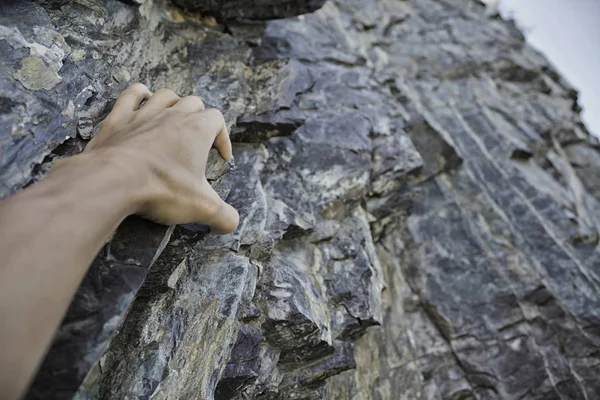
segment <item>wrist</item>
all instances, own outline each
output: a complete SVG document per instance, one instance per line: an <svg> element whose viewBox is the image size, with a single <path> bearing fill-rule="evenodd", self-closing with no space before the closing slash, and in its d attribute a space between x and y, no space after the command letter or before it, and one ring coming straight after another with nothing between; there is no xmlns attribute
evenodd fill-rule
<svg viewBox="0 0 600 400"><path fill-rule="evenodd" d="M115 210L123 218L135 213L141 208L147 196L145 195L148 178L138 166L133 158L128 157L117 150L112 149L108 150L95 150L79 154L59 161L50 172L48 179L59 180L69 187L66 192L73 190L77 195L103 197L113 205Z"/></svg>

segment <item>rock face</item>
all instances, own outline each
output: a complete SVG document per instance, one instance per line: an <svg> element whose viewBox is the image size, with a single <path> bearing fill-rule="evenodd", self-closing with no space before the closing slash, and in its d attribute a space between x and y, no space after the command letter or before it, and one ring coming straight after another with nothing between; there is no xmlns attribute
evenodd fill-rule
<svg viewBox="0 0 600 400"><path fill-rule="evenodd" d="M600 254L597 246L600 221L600 146L579 121L577 95L543 57L527 46L513 24L487 16L484 7L474 0L335 0L309 15L267 22L238 20L274 18L315 9L317 2L178 1L178 5L148 0L135 5L113 0L76 0L7 3L0 6L0 195L5 197L43 176L55 159L79 152L108 112L119 91L132 81L201 96L208 105L222 109L231 128L236 164L233 171L214 154L208 177L223 197L240 211L241 223L236 233L218 238L193 225L168 228L132 218L122 225L92 266L27 397L31 399L471 399L592 399L600 396ZM216 25L196 10L211 11L222 21Z"/></svg>
<svg viewBox="0 0 600 400"><path fill-rule="evenodd" d="M214 0L175 0L174 3L190 10L197 10L224 19L240 19L263 20L283 18L290 17L314 11L320 8L325 2L325 0L230 0L226 1Z"/></svg>

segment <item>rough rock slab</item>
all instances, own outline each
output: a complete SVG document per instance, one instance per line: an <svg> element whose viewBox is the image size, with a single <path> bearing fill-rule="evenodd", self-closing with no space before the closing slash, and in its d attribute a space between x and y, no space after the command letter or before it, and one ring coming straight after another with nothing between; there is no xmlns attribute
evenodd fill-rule
<svg viewBox="0 0 600 400"><path fill-rule="evenodd" d="M323 5L326 0L230 0L226 1L214 0L175 0L175 3L187 9L200 11L219 18L228 19L266 20L273 19L286 18L315 11Z"/></svg>
<svg viewBox="0 0 600 400"><path fill-rule="evenodd" d="M312 15L266 22L227 22L227 26L216 25L199 14L158 1L132 5L111 0L3 4L0 34L3 58L0 91L1 126L0 187L4 197L43 176L55 158L80 151L108 111L117 93L131 81L142 80L154 89L167 85L182 94L199 94L207 104L222 109L231 128L237 171L212 182L241 213L240 229L229 236L207 236L195 226L177 227L139 289L126 289L121 296L136 294L132 304L124 306L96 290L94 299L106 318L89 326L111 328L74 342L86 355L76 363L82 370L59 375L47 365L66 363L51 351L29 396L85 399L146 398L215 399L319 399L594 398L600 396L598 380L600 254L598 250L600 145L586 130L578 115L577 94L541 55L532 50L512 23L486 16L485 7L473 0L348 0L330 1ZM220 20L253 18L245 1L213 2L196 1L233 14L219 14ZM138 286L160 247L155 239L139 242L144 268L135 281ZM118 247L134 252L133 235L125 234ZM284 16L279 10L262 17ZM263 2L268 7L288 3Z"/></svg>
<svg viewBox="0 0 600 400"><path fill-rule="evenodd" d="M51 347L32 385L27 398L68 398L74 395L88 373L107 347L108 343L120 327L136 296L143 296L144 292L139 291L147 276L149 270L162 253L169 241L175 228L154 223L135 216L125 220L103 248L90 267L71 304L54 339ZM206 176L217 192L226 197L230 188L226 185L230 177L224 175L230 171L229 164L220 158L216 150L211 150L209 157L210 166L207 170ZM192 225L180 226L175 237L182 242L192 242L205 235L207 228L202 232ZM172 264L162 269L160 264L156 266L161 274L170 275L169 267L179 266L175 258L171 258ZM183 263L188 246L182 244L177 255ZM153 283L155 274L146 286ZM173 283L167 281L160 284L168 285Z"/></svg>

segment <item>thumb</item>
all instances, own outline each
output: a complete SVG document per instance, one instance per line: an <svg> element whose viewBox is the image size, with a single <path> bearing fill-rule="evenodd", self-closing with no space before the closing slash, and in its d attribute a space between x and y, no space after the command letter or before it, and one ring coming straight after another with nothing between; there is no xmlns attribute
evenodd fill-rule
<svg viewBox="0 0 600 400"><path fill-rule="evenodd" d="M239 215L237 210L220 198L220 197L209 184L206 180L202 191L203 193L200 208L199 222L209 225L212 233L220 235L231 233L238 227L239 221Z"/></svg>

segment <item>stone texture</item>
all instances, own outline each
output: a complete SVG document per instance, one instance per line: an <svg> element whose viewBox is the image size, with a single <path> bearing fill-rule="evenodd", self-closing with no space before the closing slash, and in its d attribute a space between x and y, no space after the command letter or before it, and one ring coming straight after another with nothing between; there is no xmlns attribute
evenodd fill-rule
<svg viewBox="0 0 600 400"><path fill-rule="evenodd" d="M231 0L227 1L213 0L175 0L175 3L186 9L192 10L196 10L225 19L239 19L264 20L291 17L317 10L324 4L325 0Z"/></svg>
<svg viewBox="0 0 600 400"><path fill-rule="evenodd" d="M236 162L234 170L214 155L209 173L211 183L241 214L239 230L218 238L196 224L169 228L132 218L122 225L93 264L27 397L75 399L394 399L597 398L600 394L599 254L598 250L600 146L579 119L576 93L540 54L528 47L514 25L492 16L475 0L334 0L312 14L266 22L250 21L315 10L317 2L256 2L184 2L142 1L137 4L107 0L2 4L0 15L0 195L4 197L42 177L56 158L79 152L92 136L120 90L133 80L202 96L206 104L222 109L230 126ZM211 10L225 26L205 17Z"/></svg>

